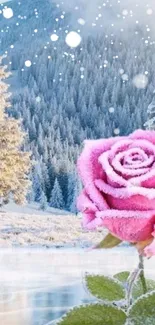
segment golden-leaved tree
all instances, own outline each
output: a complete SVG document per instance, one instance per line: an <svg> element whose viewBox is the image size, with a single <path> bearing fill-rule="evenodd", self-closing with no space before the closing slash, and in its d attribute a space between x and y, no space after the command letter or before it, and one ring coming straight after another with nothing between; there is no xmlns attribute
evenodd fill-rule
<svg viewBox="0 0 155 325"><path fill-rule="evenodd" d="M10 95L8 92L8 85L5 83L5 79L10 75L6 71L6 67L1 66L2 58L0 58L0 204L7 202L11 197L16 203L21 204L25 202L26 193L30 183L28 179L28 174L31 166L30 159L30 154L21 150L21 148L24 138L25 134L21 130L20 122L13 118L9 117L5 109L10 106L9 99Z"/></svg>

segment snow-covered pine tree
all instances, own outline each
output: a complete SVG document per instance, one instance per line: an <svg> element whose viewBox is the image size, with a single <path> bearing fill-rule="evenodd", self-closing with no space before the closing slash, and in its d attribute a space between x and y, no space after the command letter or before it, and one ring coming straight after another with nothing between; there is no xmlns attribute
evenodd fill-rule
<svg viewBox="0 0 155 325"><path fill-rule="evenodd" d="M75 214L79 213L78 212L77 205L77 198L82 190L82 185L81 181L76 172L75 173L75 186L74 188L72 201L69 209L70 211L71 212Z"/></svg>
<svg viewBox="0 0 155 325"><path fill-rule="evenodd" d="M153 93L153 98L151 103L149 104L147 112L147 121L144 125L146 129L151 130L155 130L155 89Z"/></svg>
<svg viewBox="0 0 155 325"><path fill-rule="evenodd" d="M33 166L32 171L32 189L33 195L32 200L34 200L34 201L39 203L40 201L43 189L42 184L41 173L41 169L39 163L37 163Z"/></svg>
<svg viewBox="0 0 155 325"><path fill-rule="evenodd" d="M62 191L59 184L57 177L55 180L54 186L51 193L50 204L51 207L59 209L64 209L64 202L63 198Z"/></svg>
<svg viewBox="0 0 155 325"><path fill-rule="evenodd" d="M26 195L29 184L28 175L30 168L30 154L22 151L21 148L24 138L24 134L21 129L20 122L8 116L6 112L6 108L10 106L8 99L10 95L8 92L8 85L4 81L9 75L6 71L6 67L3 67L0 65L0 201L1 205L11 197L16 203L24 203ZM0 64L2 63L2 57L0 60Z"/></svg>
<svg viewBox="0 0 155 325"><path fill-rule="evenodd" d="M68 183L67 198L67 205L66 207L69 212L70 210L70 208L73 201L74 191L76 183L76 181L75 172L73 172L69 174L68 177Z"/></svg>
<svg viewBox="0 0 155 325"><path fill-rule="evenodd" d="M44 211L46 211L48 206L47 198L44 192L42 191L41 197L40 200L40 209Z"/></svg>

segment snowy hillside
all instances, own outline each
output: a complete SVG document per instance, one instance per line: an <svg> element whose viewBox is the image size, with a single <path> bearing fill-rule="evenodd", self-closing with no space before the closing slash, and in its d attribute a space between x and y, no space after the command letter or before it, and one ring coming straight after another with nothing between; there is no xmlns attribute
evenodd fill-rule
<svg viewBox="0 0 155 325"><path fill-rule="evenodd" d="M23 119L23 125L28 135L24 148L31 151L34 159L37 163L33 168L31 176L32 182L32 187L29 198L44 205L48 202L52 206L71 211L75 210L75 202L80 186L77 177L74 172L76 160L80 153L83 140L87 138L98 138L130 134L134 129L142 128L147 119L147 107L151 101L155 83L154 26L154 6L150 7L143 1L130 1L132 5L126 4L124 9L123 1L112 0L104 3L100 0L96 1L77 1L27 0L15 0L7 3L13 13L10 19L6 19L1 9L0 20L0 53L6 55L5 62L13 74L8 80L12 94L12 106L9 110L10 114ZM72 30L82 42L74 48L65 40Z"/></svg>
<svg viewBox="0 0 155 325"><path fill-rule="evenodd" d="M80 216L76 216L65 212L60 210L49 208L46 212L40 211L37 205L31 205L23 207L20 207L14 204L12 204L0 209L0 247L26 247L28 246L40 248L42 247L49 248L53 247L60 248L64 247L68 248L73 247L88 247L92 245L92 243L98 243L103 237L103 232L92 233L84 232L81 227L81 220Z"/></svg>

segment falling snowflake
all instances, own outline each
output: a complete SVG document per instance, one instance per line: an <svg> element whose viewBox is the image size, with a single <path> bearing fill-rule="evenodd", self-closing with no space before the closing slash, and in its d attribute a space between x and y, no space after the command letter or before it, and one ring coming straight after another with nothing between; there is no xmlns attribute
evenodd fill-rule
<svg viewBox="0 0 155 325"><path fill-rule="evenodd" d="M127 16L128 14L128 10L126 9L125 8L122 12L123 16Z"/></svg>
<svg viewBox="0 0 155 325"><path fill-rule="evenodd" d="M7 8L3 9L3 14L4 18L9 19L13 17L13 10L10 8Z"/></svg>
<svg viewBox="0 0 155 325"><path fill-rule="evenodd" d="M150 7L148 10L147 8L147 13L148 15L152 15L153 11Z"/></svg>
<svg viewBox="0 0 155 325"><path fill-rule="evenodd" d="M56 34L52 34L51 37L50 37L53 42L57 41L59 38L60 37Z"/></svg>
<svg viewBox="0 0 155 325"><path fill-rule="evenodd" d="M25 63L26 68L27 67L31 67L32 63L30 60L26 60Z"/></svg>
<svg viewBox="0 0 155 325"><path fill-rule="evenodd" d="M78 22L80 25L85 25L85 20L81 18L80 19L79 17Z"/></svg>
<svg viewBox="0 0 155 325"><path fill-rule="evenodd" d="M72 31L68 33L65 40L68 46L69 46L73 48L75 48L80 45L82 38L81 40L81 36L76 32Z"/></svg>
<svg viewBox="0 0 155 325"><path fill-rule="evenodd" d="M37 96L36 98L36 102L39 103L41 102L41 100L40 96Z"/></svg>
<svg viewBox="0 0 155 325"><path fill-rule="evenodd" d="M109 110L110 113L114 113L115 110L114 107L110 107Z"/></svg>
<svg viewBox="0 0 155 325"><path fill-rule="evenodd" d="M141 89L145 89L148 83L148 77L146 75L142 74L140 74L136 75L133 79L133 83L136 88Z"/></svg>
<svg viewBox="0 0 155 325"><path fill-rule="evenodd" d="M127 74L123 74L122 77L123 81L128 81L128 75Z"/></svg>
<svg viewBox="0 0 155 325"><path fill-rule="evenodd" d="M114 133L115 135L119 135L120 134L120 130L121 129L118 128L114 129Z"/></svg>

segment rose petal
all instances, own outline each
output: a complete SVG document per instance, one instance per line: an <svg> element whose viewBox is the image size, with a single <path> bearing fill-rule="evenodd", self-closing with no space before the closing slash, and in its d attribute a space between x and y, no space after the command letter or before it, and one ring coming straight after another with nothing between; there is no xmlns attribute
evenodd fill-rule
<svg viewBox="0 0 155 325"><path fill-rule="evenodd" d="M155 210L153 211L131 211L121 210L123 211L115 210L108 210L106 211L101 211L96 213L96 217L99 218L98 217L102 219L102 225L106 227L111 233L122 240L126 241L133 242L143 241L149 239L151 234L153 230L153 224L155 224Z"/></svg>
<svg viewBox="0 0 155 325"><path fill-rule="evenodd" d="M129 136L130 139L138 139L143 140L141 139L148 140L150 142L155 145L155 131L145 131L140 129L138 130L137 130L130 135Z"/></svg>
<svg viewBox="0 0 155 325"><path fill-rule="evenodd" d="M138 161L138 165L140 164L141 167L144 167L146 166L146 160L148 160L148 156L147 155L142 149L138 148L131 148L130 150L129 148L127 152L125 152L125 156L123 152L122 154L124 155L124 166L125 164L129 165L134 163L135 166L136 162L132 160L134 159L132 158L138 157L136 158L140 157L139 158L141 157L141 161ZM142 163L142 166L141 165Z"/></svg>
<svg viewBox="0 0 155 325"><path fill-rule="evenodd" d="M95 213L84 213L83 216L82 224L83 228L87 229L88 230L96 230L97 227L103 226L103 223L101 218L99 216L97 219Z"/></svg>
<svg viewBox="0 0 155 325"><path fill-rule="evenodd" d="M108 184L110 179L110 184L114 187L118 186L119 187L123 186L124 187L128 185L127 181L121 176L117 174L111 165L109 161L110 157L111 150L110 152L110 150L100 155L99 160L100 164L101 164L103 169L106 173L108 177Z"/></svg>
<svg viewBox="0 0 155 325"><path fill-rule="evenodd" d="M84 185L86 191L91 199L97 206L100 210L108 209L108 205L105 200L103 196L100 192L96 187L94 183L94 182L96 178L100 178L105 179L105 174L102 169L101 165L97 162L99 157L102 153L107 151L118 139L114 138L109 138L111 139L106 139L85 141L85 146L83 151L77 163L78 170Z"/></svg>
<svg viewBox="0 0 155 325"><path fill-rule="evenodd" d="M128 182L128 187L120 188L115 188L112 186L108 184L101 179L99 179L95 181L95 184L98 189L105 194L108 194L114 197L115 198L123 199L127 198L131 198L132 196L139 195L143 196L149 199L150 200L155 199L155 189L153 188L149 189L142 187L136 186L129 183Z"/></svg>
<svg viewBox="0 0 155 325"><path fill-rule="evenodd" d="M142 139L144 140L139 139L141 140L136 140L132 141L132 144L130 146L131 150L133 148L142 148L140 149L144 150L144 152L148 154L152 154L155 155L155 145L154 145L150 142L147 140Z"/></svg>
<svg viewBox="0 0 155 325"><path fill-rule="evenodd" d="M132 165L132 169L130 165L130 167L129 170L126 166L126 168L122 165L120 161L121 161L122 157L122 153L119 154L118 153L114 159L113 158L112 164L113 168L119 173L121 173L122 176L127 177L127 176L130 177L137 176L147 173L150 169L150 167L140 168L140 167L138 168L134 168L136 167L136 163Z"/></svg>
<svg viewBox="0 0 155 325"><path fill-rule="evenodd" d="M146 174L136 177L131 178L130 180L131 184L133 184L138 185L143 187L147 187L149 188L151 184L151 187L155 188L155 182L154 184L155 178L155 163L154 163L151 169Z"/></svg>
<svg viewBox="0 0 155 325"><path fill-rule="evenodd" d="M107 200L109 205L111 209L126 210L132 210L137 211L135 210L142 211L155 210L155 199L150 200L144 196L140 195L136 195L132 196L131 197L126 199L121 198L116 198L112 196L108 195L107 196Z"/></svg>
<svg viewBox="0 0 155 325"><path fill-rule="evenodd" d="M112 148L111 149L110 157L113 159L116 155L116 154L121 152L125 152L129 149L130 145L134 142L132 140L127 137L123 138L123 137L118 141L117 139L117 142L113 144Z"/></svg>
<svg viewBox="0 0 155 325"><path fill-rule="evenodd" d="M83 190L77 199L77 206L78 210L80 210L82 212L91 212L91 213L99 211L98 210L98 209L95 204L91 201L87 194L85 190Z"/></svg>
<svg viewBox="0 0 155 325"><path fill-rule="evenodd" d="M127 153L128 151L128 149L136 149L140 148L150 155L154 157L154 162L155 160L155 147L153 144L146 140L136 140L129 143L128 146ZM145 187L145 183L143 182L147 182L146 183L151 180L154 179L155 175L155 163L147 170L145 170L145 174L139 176L129 178L131 179L131 183L137 185L141 185ZM114 145L110 151L109 153L109 157L112 162L112 165L115 164L113 167L117 169L118 168L119 170L117 171L120 172L121 170L121 165L119 169L119 165L118 163L116 166L116 161L114 157L118 155L117 152L118 149L123 148L121 143L123 143L120 140L120 146L118 145ZM120 177L120 183L123 187L122 176L124 171L124 175L125 173L125 171L122 166L122 170ZM113 176L114 174L114 172L110 174ZM155 185L155 184L153 184L153 188ZM125 146L125 142L124 140L124 144ZM104 166L102 167L105 167L105 163ZM135 172L134 170L133 174ZM113 161L114 159L114 163ZM138 175L138 171L137 174ZM125 179L125 175L124 176Z"/></svg>
<svg viewBox="0 0 155 325"><path fill-rule="evenodd" d="M82 225L84 229L92 230L95 230L96 228L96 219L94 213L91 213L87 214L89 213L85 213L83 214Z"/></svg>

